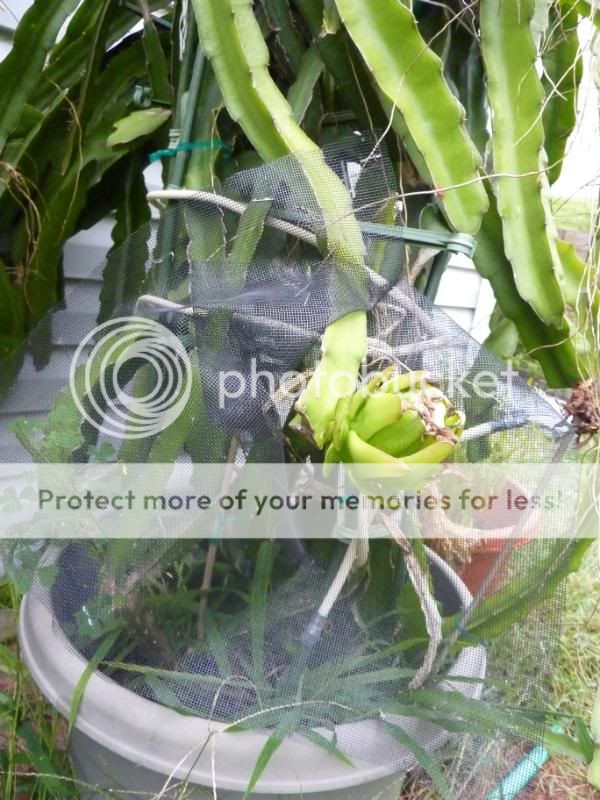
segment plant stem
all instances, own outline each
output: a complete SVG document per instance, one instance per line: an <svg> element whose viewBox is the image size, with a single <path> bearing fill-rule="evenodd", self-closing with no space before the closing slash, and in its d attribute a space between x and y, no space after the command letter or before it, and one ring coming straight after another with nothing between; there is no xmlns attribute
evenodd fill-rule
<svg viewBox="0 0 600 800"><path fill-rule="evenodd" d="M450 259L450 253L447 251L442 251L435 256L431 268L424 291L425 296L429 298L433 302L435 301L443 275Z"/></svg>
<svg viewBox="0 0 600 800"><path fill-rule="evenodd" d="M187 97L182 98L181 103L185 102L185 105L181 129L180 143L188 144L191 139L202 78L204 70L205 58L199 44L197 44L192 73ZM176 154L169 179L169 187L174 188L182 188L184 180L187 162L191 153L182 150Z"/></svg>
<svg viewBox="0 0 600 800"><path fill-rule="evenodd" d="M380 514L380 519L383 523L403 553L407 571L424 615L429 639L427 650L423 663L411 680L408 688L413 689L421 688L431 673L435 664L437 652L442 641L442 619L434 597L430 590L428 581L414 552L409 541L393 519L384 514Z"/></svg>
<svg viewBox="0 0 600 800"><path fill-rule="evenodd" d="M174 130L180 129L179 144L188 144L192 134L205 60L196 35L195 13L191 8L188 14L188 34L185 51L183 55L177 91L176 110L174 122ZM163 290L167 287L171 270L170 255L176 227L176 216L168 213L167 206L162 233L161 263L158 273L158 285ZM169 170L168 186L172 188L182 188L189 155L188 151L182 150L176 153Z"/></svg>
<svg viewBox="0 0 600 800"><path fill-rule="evenodd" d="M201 591L200 603L198 612L197 629L198 640L202 641L205 634L205 624L208 605L208 597L211 588L219 541L211 541L208 548L204 569ZM221 488L221 494L227 491L231 484L235 462L236 455L239 447L239 438L237 435L232 438L226 463L225 471Z"/></svg>
<svg viewBox="0 0 600 800"><path fill-rule="evenodd" d="M169 20L163 18L159 16L151 15L151 19L154 24L167 30L171 30L172 26ZM128 2L124 2L123 7L130 11L134 14L140 16L140 10L132 3ZM0 33L3 27L4 26L0 26Z"/></svg>
<svg viewBox="0 0 600 800"><path fill-rule="evenodd" d="M201 595L198 613L197 628L197 634L199 642L204 639L205 631L205 623L208 604L208 598L211 587L218 546L218 542L211 542L208 547L204 570L203 579L201 587Z"/></svg>

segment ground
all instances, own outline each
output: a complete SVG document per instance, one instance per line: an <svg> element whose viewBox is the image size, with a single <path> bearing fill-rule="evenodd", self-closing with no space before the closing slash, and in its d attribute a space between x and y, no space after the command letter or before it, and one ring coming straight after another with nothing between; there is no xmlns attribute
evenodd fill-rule
<svg viewBox="0 0 600 800"><path fill-rule="evenodd" d="M552 689L554 710L567 714L579 713L585 721L589 719L596 692L600 687L600 551L595 546L590 552L581 570L569 578L566 597L566 606L562 629L558 668L554 677ZM586 781L586 768L568 759L552 758L542 769L535 781L518 795L514 800L600 800L600 792L595 791ZM424 782L420 775L418 780L409 782L400 800L437 800L437 795Z"/></svg>

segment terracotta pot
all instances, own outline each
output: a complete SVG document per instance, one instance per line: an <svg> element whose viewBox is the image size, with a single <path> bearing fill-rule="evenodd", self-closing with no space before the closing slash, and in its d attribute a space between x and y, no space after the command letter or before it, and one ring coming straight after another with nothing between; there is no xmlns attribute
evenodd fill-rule
<svg viewBox="0 0 600 800"><path fill-rule="evenodd" d="M457 570L461 578L471 593L475 596L479 591L484 581L494 565L499 554L502 550L506 541L505 539L488 539L480 542L471 554L470 561ZM494 579L486 591L486 595L494 593L502 584L504 576L501 572ZM523 542L519 539L517 546Z"/></svg>
<svg viewBox="0 0 600 800"><path fill-rule="evenodd" d="M460 576L472 594L477 595L487 576L493 568L508 539L499 537L489 538L482 537L471 553L471 560L457 570ZM509 490L512 494L512 500L516 495L526 494L522 487L513 482L508 482L500 495L501 499L496 508L473 512L473 518L482 534L486 531L510 528L517 525L525 512L517 510L513 507L508 510ZM539 511L532 511L525 522L521 536L513 541L513 547L522 547L529 542L538 529L541 519ZM500 588L506 577L506 568L502 568L485 591L486 596L492 594Z"/></svg>
<svg viewBox="0 0 600 800"><path fill-rule="evenodd" d="M517 495L528 495L521 486L511 481L507 483L499 495L499 499L492 508L473 512L474 527L465 532L464 528L451 522L439 508L433 511L425 526L421 528L428 544L450 562L474 596L478 593L507 541L512 538L514 529L521 521L526 512L514 508L514 500ZM513 541L513 547L522 547L530 541L537 531L542 518L537 510L528 513L519 537ZM453 558L452 548L447 548L447 541L468 541L467 536L474 542L472 548L466 548L470 556L469 561L463 562L458 548ZM499 589L507 576L507 568L503 567L487 588L485 594L489 595ZM441 530L449 536L444 542L444 549L439 548L435 539L427 539L427 534L432 526L436 527L438 534Z"/></svg>

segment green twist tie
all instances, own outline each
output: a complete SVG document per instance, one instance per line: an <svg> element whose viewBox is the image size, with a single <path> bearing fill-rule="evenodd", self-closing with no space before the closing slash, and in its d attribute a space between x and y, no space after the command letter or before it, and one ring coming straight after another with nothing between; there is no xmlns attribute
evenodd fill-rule
<svg viewBox="0 0 600 800"><path fill-rule="evenodd" d="M228 155L232 155L233 151L230 147L220 140L212 141L201 141L181 143L173 147L156 151L149 155L149 160L151 164L156 162L164 158L169 158L173 157L179 152L183 152L196 150L219 149L225 151Z"/></svg>

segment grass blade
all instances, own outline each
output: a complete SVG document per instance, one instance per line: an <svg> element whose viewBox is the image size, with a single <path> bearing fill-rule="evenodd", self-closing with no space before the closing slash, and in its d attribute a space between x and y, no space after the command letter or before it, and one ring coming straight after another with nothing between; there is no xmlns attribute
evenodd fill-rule
<svg viewBox="0 0 600 800"><path fill-rule="evenodd" d="M253 664L255 673L254 677L258 685L262 685L264 674L264 655L266 620L267 597L271 579L272 561L272 542L263 542L259 548L251 591L250 600L252 651Z"/></svg>
<svg viewBox="0 0 600 800"><path fill-rule="evenodd" d="M250 778L248 786L244 795L244 798L248 797L253 791L255 787L271 759L274 754L283 742L283 737L272 735L268 739L260 753Z"/></svg>
<svg viewBox="0 0 600 800"><path fill-rule="evenodd" d="M95 653L86 666L75 687L71 701L68 723L68 734L70 734L74 725L80 708L84 693L91 677L101 663L105 659L121 633L121 627L107 636L99 646Z"/></svg>

